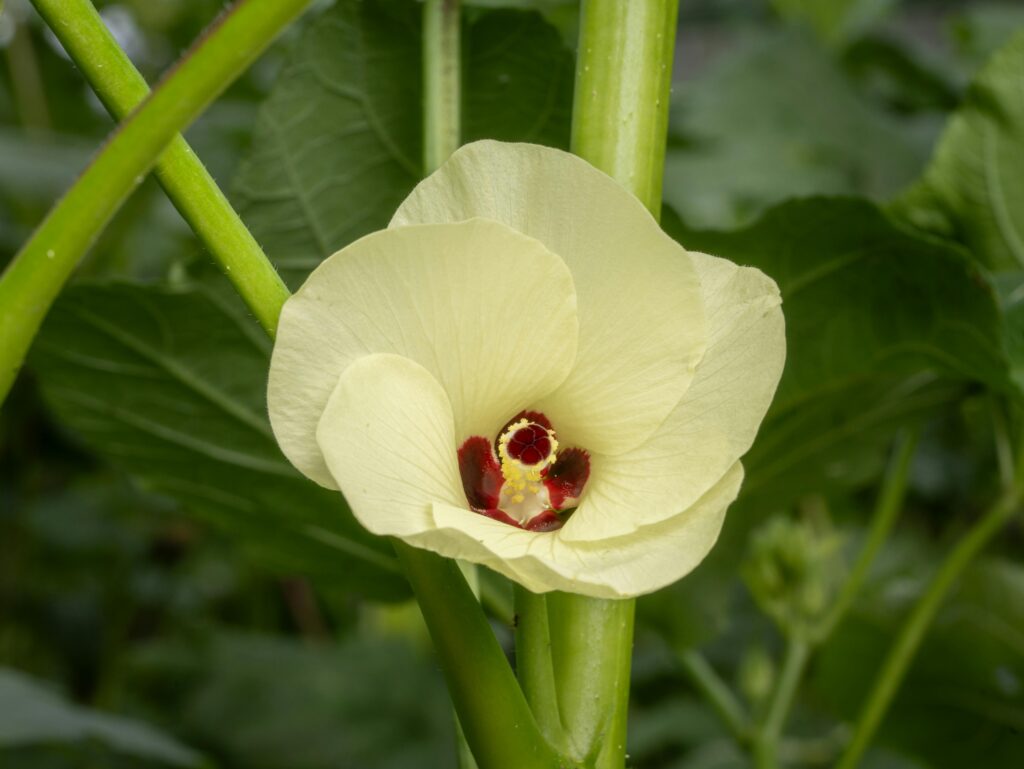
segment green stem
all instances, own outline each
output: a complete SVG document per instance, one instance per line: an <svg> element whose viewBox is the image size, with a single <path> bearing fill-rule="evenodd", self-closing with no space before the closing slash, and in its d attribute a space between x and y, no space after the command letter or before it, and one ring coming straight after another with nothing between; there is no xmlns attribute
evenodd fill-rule
<svg viewBox="0 0 1024 769"><path fill-rule="evenodd" d="M458 148L461 134L460 55L460 0L426 0L423 23L424 131L424 167L427 173L432 172Z"/></svg>
<svg viewBox="0 0 1024 769"><path fill-rule="evenodd" d="M845 582L835 603L815 633L815 639L819 642L830 635L846 613L861 589L879 551L884 544L903 506L906 494L910 468L918 440L918 432L906 432L898 439L872 519L868 535L848 578Z"/></svg>
<svg viewBox="0 0 1024 769"><path fill-rule="evenodd" d="M625 763L626 733L635 606L635 600L603 600L572 594L555 592L545 596L550 635L552 666L560 722L564 729L566 745L572 757L595 769L621 769Z"/></svg>
<svg viewBox="0 0 1024 769"><path fill-rule="evenodd" d="M581 14L581 34L578 49L572 135L573 151L615 178L637 196L658 219L660 210L678 0L583 0Z"/></svg>
<svg viewBox="0 0 1024 769"><path fill-rule="evenodd" d="M582 0L572 135L573 151L618 180L657 217L660 212L677 0ZM520 622L540 623L545 615L549 632L554 695L567 746L573 757L596 769L621 769L624 765L635 604L633 600L603 600L555 592L538 601L528 603L520 614ZM551 707L545 684L532 682L535 674L529 671L525 677L542 712L549 712ZM518 657L521 665L526 655L521 651Z"/></svg>
<svg viewBox="0 0 1024 769"><path fill-rule="evenodd" d="M564 752L570 752L559 711L553 664L552 645L547 600L546 596L533 593L516 584L514 590L516 621L516 670L519 683L542 732L551 743Z"/></svg>
<svg viewBox="0 0 1024 769"><path fill-rule="evenodd" d="M1019 507L1022 495L1019 468L1014 490L1002 496L956 545L933 578L926 591L914 608L890 650L881 670L864 705L848 746L836 765L836 769L855 769L865 752L900 685L937 612L950 589L971 562L1003 527Z"/></svg>
<svg viewBox="0 0 1024 769"><path fill-rule="evenodd" d="M410 546L396 540L394 546L418 601L432 638L465 737L481 769L564 769L565 763L544 738L497 641L476 599L462 575L456 562Z"/></svg>
<svg viewBox="0 0 1024 769"><path fill-rule="evenodd" d="M719 676L700 652L695 649L683 649L678 656L681 664L691 681L712 707L738 743L744 744L750 740L750 717L730 688Z"/></svg>
<svg viewBox="0 0 1024 769"><path fill-rule="evenodd" d="M268 259L214 180L183 138L177 135L155 165L155 174L172 202L210 252L265 330L272 335L280 309L288 295L287 289ZM118 120L123 120L151 94L147 83L118 44L89 0L31 0L39 13L43 17L111 115Z"/></svg>
<svg viewBox="0 0 1024 769"><path fill-rule="evenodd" d="M755 766L759 769L774 769L777 765L778 742L787 718L792 707L797 689L810 655L810 646L807 641L799 638L792 638L789 642L780 677L762 724L755 736L754 747Z"/></svg>
<svg viewBox="0 0 1024 769"><path fill-rule="evenodd" d="M128 117L42 224L0 277L0 401L5 397L49 307L83 255L175 135L195 119L210 102L251 63L276 35L305 9L312 0L242 0L225 13L143 104Z"/></svg>

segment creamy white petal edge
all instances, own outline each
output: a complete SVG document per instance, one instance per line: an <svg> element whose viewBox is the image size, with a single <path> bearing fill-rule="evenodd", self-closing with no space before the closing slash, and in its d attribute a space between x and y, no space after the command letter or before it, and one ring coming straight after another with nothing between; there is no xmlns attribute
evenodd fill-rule
<svg viewBox="0 0 1024 769"><path fill-rule="evenodd" d="M670 518L705 494L749 449L773 397L784 366L786 346L784 321L778 289L772 280L756 269L740 267L726 260L690 252L702 280L710 343L690 388L666 420L646 442L630 452L612 457L593 455L591 476L580 507L562 530L562 539L577 542L593 542L631 533Z"/></svg>
<svg viewBox="0 0 1024 769"><path fill-rule="evenodd" d="M405 357L378 353L357 360L343 372L325 408L316 433L323 455L361 524L375 534L397 536L409 543L451 557L472 561L492 568L536 592L563 590L597 597L620 598L651 592L682 577L700 563L716 540L728 506L737 495L744 474L738 463L692 506L671 519L629 536L596 543L565 542L558 532L530 533L467 510L457 465L452 407L444 390L425 368Z"/></svg>
<svg viewBox="0 0 1024 769"><path fill-rule="evenodd" d="M547 533L534 533L518 529L455 506L439 502L431 507L436 528L405 538L410 542L448 556L483 564L509 577L533 592L559 590L602 598L628 598L652 592L676 581L690 572L702 561L717 540L728 507L737 497L743 478L743 467L737 462L719 481L691 506L666 521L641 529L632 535L594 542L568 542L560 535L563 530Z"/></svg>
<svg viewBox="0 0 1024 769"><path fill-rule="evenodd" d="M472 434L492 435L514 414L552 392L566 379L576 355L578 328L574 282L564 262L538 241L496 222L476 219L454 224L423 225L386 230L366 236L324 261L284 306L271 361L267 404L276 439L289 460L308 477L327 487L338 488L316 444L317 425L342 372L359 357L378 352L404 355L425 367L444 389L454 409L456 435L460 440Z"/></svg>
<svg viewBox="0 0 1024 769"><path fill-rule="evenodd" d="M454 222L477 216L499 221L544 243L567 263L574 279L579 303L580 341L576 364L561 388L531 406L544 411L554 422L564 445L578 445L610 456L636 447L658 427L686 391L705 348L705 325L698 276L685 250L664 234L640 202L612 179L572 154L536 145L481 141L461 147L441 168L418 185L395 214L390 226L432 222Z"/></svg>

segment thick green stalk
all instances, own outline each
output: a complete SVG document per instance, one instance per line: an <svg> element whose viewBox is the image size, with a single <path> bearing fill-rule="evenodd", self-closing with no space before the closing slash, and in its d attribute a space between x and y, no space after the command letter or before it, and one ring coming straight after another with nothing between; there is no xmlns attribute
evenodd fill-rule
<svg viewBox="0 0 1024 769"><path fill-rule="evenodd" d="M278 274L214 180L183 138L177 135L155 165L155 174L172 202L210 252L265 330L272 335L281 307L289 294ZM112 116L123 121L150 93L148 85L110 33L90 0L31 0Z"/></svg>
<svg viewBox="0 0 1024 769"><path fill-rule="evenodd" d="M75 266L169 142L254 60L276 35L305 9L312 0L242 0L225 13L138 109L123 123L76 182L52 210L0 278L0 400L5 398L45 315Z"/></svg>
<svg viewBox="0 0 1024 769"><path fill-rule="evenodd" d="M777 762L778 742L791 708L810 653L810 646L807 641L799 638L792 638L789 642L780 677L764 719L755 736L754 743L754 757L756 769L775 769Z"/></svg>
<svg viewBox="0 0 1024 769"><path fill-rule="evenodd" d="M677 0L584 0L582 4L572 136L573 151L609 174L637 196L657 218L660 212L669 95L674 47ZM558 716L570 754L595 769L621 769L625 764L626 730L635 604L634 600L603 600L562 593L555 593L525 604L519 618L531 628L545 621L550 635L551 665ZM539 716L552 710L545 683L538 681L530 660L526 674L521 674ZM528 634L519 634L526 647L517 654L520 663L540 645Z"/></svg>
<svg viewBox="0 0 1024 769"><path fill-rule="evenodd" d="M413 588L429 630L467 741L481 769L565 769L566 764L544 738L497 641L475 597L462 576L455 561L395 541L395 549Z"/></svg>
<svg viewBox="0 0 1024 769"><path fill-rule="evenodd" d="M1022 491L1019 471L1015 488L1001 498L959 541L933 578L926 591L914 608L890 650L862 710L847 748L836 765L836 769L855 769L863 756L900 685L937 612L946 598L947 593L965 569L1003 527L1021 505Z"/></svg>
<svg viewBox="0 0 1024 769"><path fill-rule="evenodd" d="M423 23L424 123L423 149L425 171L430 174L459 147L461 132L460 0L426 0Z"/></svg>
<svg viewBox="0 0 1024 769"><path fill-rule="evenodd" d="M910 468L918 440L917 432L906 432L899 438L873 515L868 535L851 571L834 605L815 633L815 640L819 642L830 635L852 604L864 583L879 551L885 542L902 508L906 494Z"/></svg>
<svg viewBox="0 0 1024 769"><path fill-rule="evenodd" d="M622 769L625 761L627 715L629 698L635 600L606 600L565 593L551 593L546 596L552 663L559 715L568 748L572 757L595 769Z"/></svg>
<svg viewBox="0 0 1024 769"><path fill-rule="evenodd" d="M637 196L658 219L660 212L665 150L678 4L678 0L584 0L581 7L581 31L578 49L572 135L572 150L615 178Z"/></svg>

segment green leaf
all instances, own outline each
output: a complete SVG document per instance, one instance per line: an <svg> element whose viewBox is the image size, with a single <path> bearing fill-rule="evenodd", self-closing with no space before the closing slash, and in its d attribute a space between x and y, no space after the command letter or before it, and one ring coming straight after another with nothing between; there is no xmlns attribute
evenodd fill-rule
<svg viewBox="0 0 1024 769"><path fill-rule="evenodd" d="M850 471L851 449L891 435L894 426L945 403L967 382L980 383L997 390L1011 391L1000 316L994 290L985 275L960 250L901 227L873 205L862 200L817 198L779 205L750 227L734 232L692 231L667 217L664 224L686 248L712 253L759 268L779 283L787 328L787 363L776 397L756 442L744 461L748 471L744 492L780 506L803 490L820 490L828 475Z"/></svg>
<svg viewBox="0 0 1024 769"><path fill-rule="evenodd" d="M964 102L950 120L922 180L896 204L896 210L919 227L935 231L964 243L981 262L995 269L1019 269L1024 266L1024 91L1021 87L1021 73L1024 69L1024 30L996 53L971 85Z"/></svg>
<svg viewBox="0 0 1024 769"><path fill-rule="evenodd" d="M179 650L193 670L149 671L148 678L167 679L163 684L182 698L175 706L184 730L225 758L226 765L256 769L337 769L344 766L365 769L446 769L455 765L451 707L441 678L432 661L405 638L355 638L336 644L306 642L266 636L219 634L198 649L190 645ZM225 714L241 714L227 719Z"/></svg>
<svg viewBox="0 0 1024 769"><path fill-rule="evenodd" d="M291 286L297 285L320 260L362 235L384 227L397 207L421 176L421 78L420 5L412 3L338 2L304 32L286 69L259 113L251 152L234 184L243 217ZM483 137L567 145L573 76L572 57L556 31L536 12L506 11L480 12L464 34L464 134L467 141Z"/></svg>
<svg viewBox="0 0 1024 769"><path fill-rule="evenodd" d="M686 248L719 255L761 269L780 284L787 330L787 363L776 398L753 446L744 459L748 479L715 548L697 571L677 584L639 601L639 617L681 646L699 645L723 631L735 610L736 563L741 558L750 528L773 512L783 510L802 495L853 487L873 480L884 465L890 440L899 426L920 421L961 398L972 381L1005 390L1011 387L1002 345L1003 331L994 291L976 265L957 248L919 236L895 222L869 202L854 199L816 198L777 205L751 226L732 232L691 230L667 208L661 224Z"/></svg>
<svg viewBox="0 0 1024 769"><path fill-rule="evenodd" d="M465 44L463 142L485 139L528 142L568 149L573 98L574 56L563 44L558 31L535 13L503 10L484 14L469 27Z"/></svg>
<svg viewBox="0 0 1024 769"><path fill-rule="evenodd" d="M204 762L199 754L172 738L143 723L78 706L68 702L35 680L17 671L0 667L0 750L52 743L80 743L94 740L103 743L117 752L172 766L193 767Z"/></svg>
<svg viewBox="0 0 1024 769"><path fill-rule="evenodd" d="M884 720L878 741L920 758L932 769L961 769L970 765L996 769L1016 769L1024 750L1024 598L1024 569L1010 562L991 560L973 566L936 620ZM811 679L818 698L844 718L854 719L888 648L924 583L929 567L915 559L871 586L860 605L823 649ZM890 589L899 582L901 590Z"/></svg>
<svg viewBox="0 0 1024 769"><path fill-rule="evenodd" d="M831 56L807 36L789 32L742 37L703 74L675 91L670 120L670 144L666 161L664 199L692 227L729 228L749 223L770 206L796 196L815 194L859 194L878 199L888 198L915 179L926 162L931 141L930 125L908 118L900 122L856 91Z"/></svg>
<svg viewBox="0 0 1024 769"><path fill-rule="evenodd" d="M104 456L133 475L148 489L176 498L190 510L220 526L256 554L280 569L341 583L374 597L395 598L407 592L387 543L368 534L351 515L340 494L319 487L300 476L283 457L274 440L266 414L265 385L271 343L247 316L240 302L204 288L150 288L123 284L72 287L55 305L36 343L33 363L47 399L63 423Z"/></svg>

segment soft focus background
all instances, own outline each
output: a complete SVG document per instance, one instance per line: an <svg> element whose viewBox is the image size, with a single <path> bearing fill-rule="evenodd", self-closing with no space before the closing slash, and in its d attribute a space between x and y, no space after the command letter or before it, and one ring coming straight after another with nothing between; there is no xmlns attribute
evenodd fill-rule
<svg viewBox="0 0 1024 769"><path fill-rule="evenodd" d="M55 309L0 419L0 767L40 769L189 766L229 769L427 769L456 765L450 708L419 619L385 547L360 534L339 500L292 475L267 436L261 396L268 346L153 179L146 179L106 232ZM977 327L993 321L964 288L971 275L944 246L895 228L876 207L854 198L781 202L819 194L892 201L921 176L943 127L978 68L1024 24L1024 4L934 0L682 0L665 190L665 227L689 244L742 259L770 239L782 257L763 267L784 285L792 357L778 405L750 459L750 481L711 560L678 586L640 601L629 754L639 769L739 769L744 759L680 668L678 654L696 645L756 711L777 669L780 635L766 615L781 602L812 614L827 607L863 532L893 440L907 426L922 430L907 509L853 612L813 660L782 754L794 766L829 766L891 636L940 557L995 495L998 483L982 337L971 342L944 337L944 296ZM321 256L382 225L420 173L417 4L403 0L320 3L206 113L187 136L293 287ZM870 769L1015 769L1024 763L1024 545L1017 525L970 571L939 616L864 766ZM7 0L0 21L0 265L5 264L113 127L98 101L25 0ZM565 146L571 102L575 5L557 0L479 0L467 11L466 138L523 139ZM153 83L222 8L220 0L126 0L98 3L109 26L145 76ZM488 577L484 594L500 638L510 643L508 585ZM810 251L822 262L799 298L786 258ZM905 353L929 345L952 357L944 366ZM859 274L841 273L847 257L864 251L870 262ZM933 286L927 306L915 306L921 284Z"/></svg>

